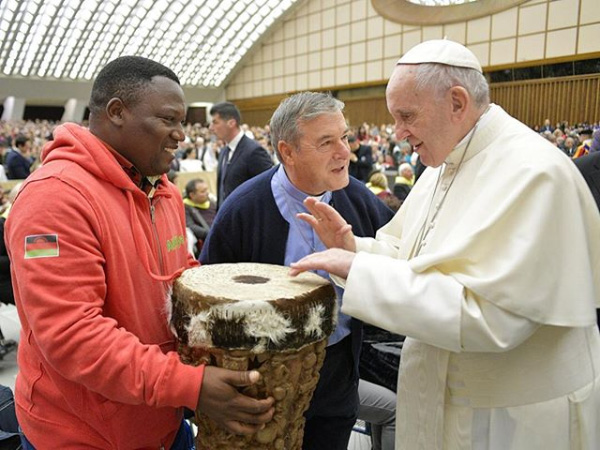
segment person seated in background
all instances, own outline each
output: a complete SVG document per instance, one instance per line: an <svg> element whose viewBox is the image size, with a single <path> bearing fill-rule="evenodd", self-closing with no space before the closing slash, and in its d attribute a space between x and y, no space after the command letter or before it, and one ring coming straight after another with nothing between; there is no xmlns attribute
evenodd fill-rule
<svg viewBox="0 0 600 450"><path fill-rule="evenodd" d="M370 177L367 186L371 192L373 192L387 206L394 212L398 211L404 200L401 200L389 190L387 178L382 172L374 172Z"/></svg>
<svg viewBox="0 0 600 450"><path fill-rule="evenodd" d="M30 138L24 135L19 135L15 140L15 146L7 153L5 161L7 175L8 179L24 179L29 176L33 160L31 156L32 147Z"/></svg>
<svg viewBox="0 0 600 450"><path fill-rule="evenodd" d="M383 386L371 382L361 378L358 385L359 401L358 419L363 420L369 424L372 446L372 450L394 450L395 446L396 402L396 396L395 392Z"/></svg>
<svg viewBox="0 0 600 450"><path fill-rule="evenodd" d="M551 124L550 118L549 120L548 118L544 120L544 124L539 128L538 132L543 132L547 131L551 133L554 131L554 127Z"/></svg>
<svg viewBox="0 0 600 450"><path fill-rule="evenodd" d="M363 327L363 337L359 368L361 376L359 383L359 396L360 402L358 418L369 424L372 446L372 450L394 450L396 418L396 385L401 348L405 337L365 323Z"/></svg>
<svg viewBox="0 0 600 450"><path fill-rule="evenodd" d="M391 191L389 190L387 178L383 173L379 172L375 172L370 175L367 186L377 197L383 200L389 196L393 195Z"/></svg>
<svg viewBox="0 0 600 450"><path fill-rule="evenodd" d="M190 146L185 149L179 162L179 172L198 172L203 171L203 167L202 162L197 157L197 152L195 146Z"/></svg>
<svg viewBox="0 0 600 450"><path fill-rule="evenodd" d="M373 159L372 150L370 146L362 144L356 136L350 135L348 137L348 143L351 151L350 155L349 170L349 174L355 178L365 183L368 181L368 177L373 169Z"/></svg>
<svg viewBox="0 0 600 450"><path fill-rule="evenodd" d="M204 179L197 178L189 181L185 188L185 196L183 202L185 207L186 227L190 229L196 241L193 250L194 257L198 257L204 241L211 227L217 211L216 202L210 199L209 188L208 184Z"/></svg>
<svg viewBox="0 0 600 450"><path fill-rule="evenodd" d="M415 180L414 170L410 163L402 163L399 168L399 174L395 179L395 183L393 189L393 194L400 200L404 201L410 192L414 184Z"/></svg>
<svg viewBox="0 0 600 450"><path fill-rule="evenodd" d="M406 140L401 141L397 142L393 149L393 153L392 154L397 168L403 163L411 163L413 153L412 149L412 145Z"/></svg>
<svg viewBox="0 0 600 450"><path fill-rule="evenodd" d="M570 157L573 157L575 153L577 147L575 138L573 136L569 136L565 138L565 140L562 149L565 154Z"/></svg>
<svg viewBox="0 0 600 450"><path fill-rule="evenodd" d="M589 153L592 154L598 152L600 152L600 127L596 129L595 129L592 135L591 143L590 144Z"/></svg>
<svg viewBox="0 0 600 450"><path fill-rule="evenodd" d="M206 142L203 137L197 137L195 141L196 154L202 165L202 169L205 171L215 171L217 167L217 155L216 151L212 142Z"/></svg>
<svg viewBox="0 0 600 450"><path fill-rule="evenodd" d="M6 173L6 169L4 165L4 161L7 153L8 153L10 146L7 139L0 135L0 182L8 181Z"/></svg>
<svg viewBox="0 0 600 450"><path fill-rule="evenodd" d="M410 163L401 163L398 170L398 175L395 179L395 184L403 184L412 187L415 181L414 173L414 169Z"/></svg>
<svg viewBox="0 0 600 450"><path fill-rule="evenodd" d="M592 143L592 135L593 131L590 129L585 129L580 132L579 138L581 143L577 148L573 156L573 160L583 156L587 155L590 151Z"/></svg>
<svg viewBox="0 0 600 450"><path fill-rule="evenodd" d="M5 222L8 217L10 206L16 195L22 183L18 183L10 192L6 197L7 201L2 214L0 216L0 302L6 304L15 304L14 294L12 285L10 269L10 261L7 250L4 235ZM6 339L0 328L0 360L9 352L17 349L17 343L11 339Z"/></svg>

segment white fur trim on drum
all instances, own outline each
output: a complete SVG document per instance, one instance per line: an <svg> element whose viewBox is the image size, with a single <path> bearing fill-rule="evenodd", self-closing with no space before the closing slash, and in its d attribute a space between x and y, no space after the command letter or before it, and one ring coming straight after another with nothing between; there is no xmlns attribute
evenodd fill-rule
<svg viewBox="0 0 600 450"><path fill-rule="evenodd" d="M320 338L324 336L322 325L325 317L325 307L319 304L311 308L308 313L308 317L304 326L304 334L308 336L312 335L318 338Z"/></svg>
<svg viewBox="0 0 600 450"><path fill-rule="evenodd" d="M196 347L212 346L212 340L210 336L208 325L210 321L211 313L210 311L204 311L190 318L189 325L185 327L188 334L189 345Z"/></svg>
<svg viewBox="0 0 600 450"><path fill-rule="evenodd" d="M189 344L193 347L213 346L209 330L216 319L223 319L230 321L242 320L244 324L244 330L247 336L259 340L253 350L257 353L265 351L270 341L277 345L290 333L296 332L288 318L281 314L267 301L248 301L246 302L227 303L213 306L208 310L191 317L190 322L186 329L188 333ZM321 307L322 315L325 307Z"/></svg>

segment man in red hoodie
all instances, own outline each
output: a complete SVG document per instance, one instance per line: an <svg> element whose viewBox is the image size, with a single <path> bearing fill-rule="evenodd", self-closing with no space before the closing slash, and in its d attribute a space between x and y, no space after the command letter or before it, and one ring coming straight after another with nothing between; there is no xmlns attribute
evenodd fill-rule
<svg viewBox="0 0 600 450"><path fill-rule="evenodd" d="M214 367L190 367L181 363L176 352L176 339L169 327L169 304L172 280L195 262L187 252L185 241L185 219L181 196L165 177L179 142L184 139L185 99L177 77L170 69L145 58L129 56L116 59L103 68L91 89L89 130L71 123L58 127L42 155L43 166L28 178L14 204L6 228L16 301L22 326L18 357L19 370L15 392L18 418L24 433L24 449L188 449L184 442L189 432L182 421L184 407L203 412L234 433L251 434L272 418L272 399L256 400L239 394L237 387L253 384L260 378L258 372L236 372Z"/></svg>

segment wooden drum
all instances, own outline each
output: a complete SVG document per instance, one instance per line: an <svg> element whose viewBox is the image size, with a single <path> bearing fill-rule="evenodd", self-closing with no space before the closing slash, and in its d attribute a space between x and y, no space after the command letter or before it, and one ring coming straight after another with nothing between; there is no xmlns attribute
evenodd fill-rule
<svg viewBox="0 0 600 450"><path fill-rule="evenodd" d="M264 450L301 450L304 425L303 414L308 407L319 377L319 371L324 360L327 338L335 327L337 313L334 289L328 281L312 273L304 273L294 278L288 275L289 268L275 265L250 263L207 265L186 270L175 282L173 290L173 323L180 339L179 354L185 363L193 365L206 364L234 370L258 370L262 376L259 382L242 390L244 394L261 399L271 396L276 400L274 418L264 429L251 436L239 436L229 433L203 414L196 413L199 429L197 443L199 449L222 450L241 449Z"/></svg>

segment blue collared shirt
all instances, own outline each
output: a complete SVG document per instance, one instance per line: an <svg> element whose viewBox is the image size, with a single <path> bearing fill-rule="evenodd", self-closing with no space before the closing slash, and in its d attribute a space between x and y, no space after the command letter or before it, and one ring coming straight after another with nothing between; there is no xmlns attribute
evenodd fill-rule
<svg viewBox="0 0 600 450"><path fill-rule="evenodd" d="M308 212L303 202L309 195L296 188L289 180L282 164L271 180L271 188L277 205L281 214L290 225L286 246L284 265L288 266L309 254L327 249L309 224L296 217L296 213ZM332 345L340 341L350 334L350 325L351 317L339 312L337 326L333 333L329 338L328 345ZM343 290L334 284L339 308L342 302ZM331 203L332 193L327 191L320 198L320 202ZM327 272L318 269L315 273L331 281Z"/></svg>

